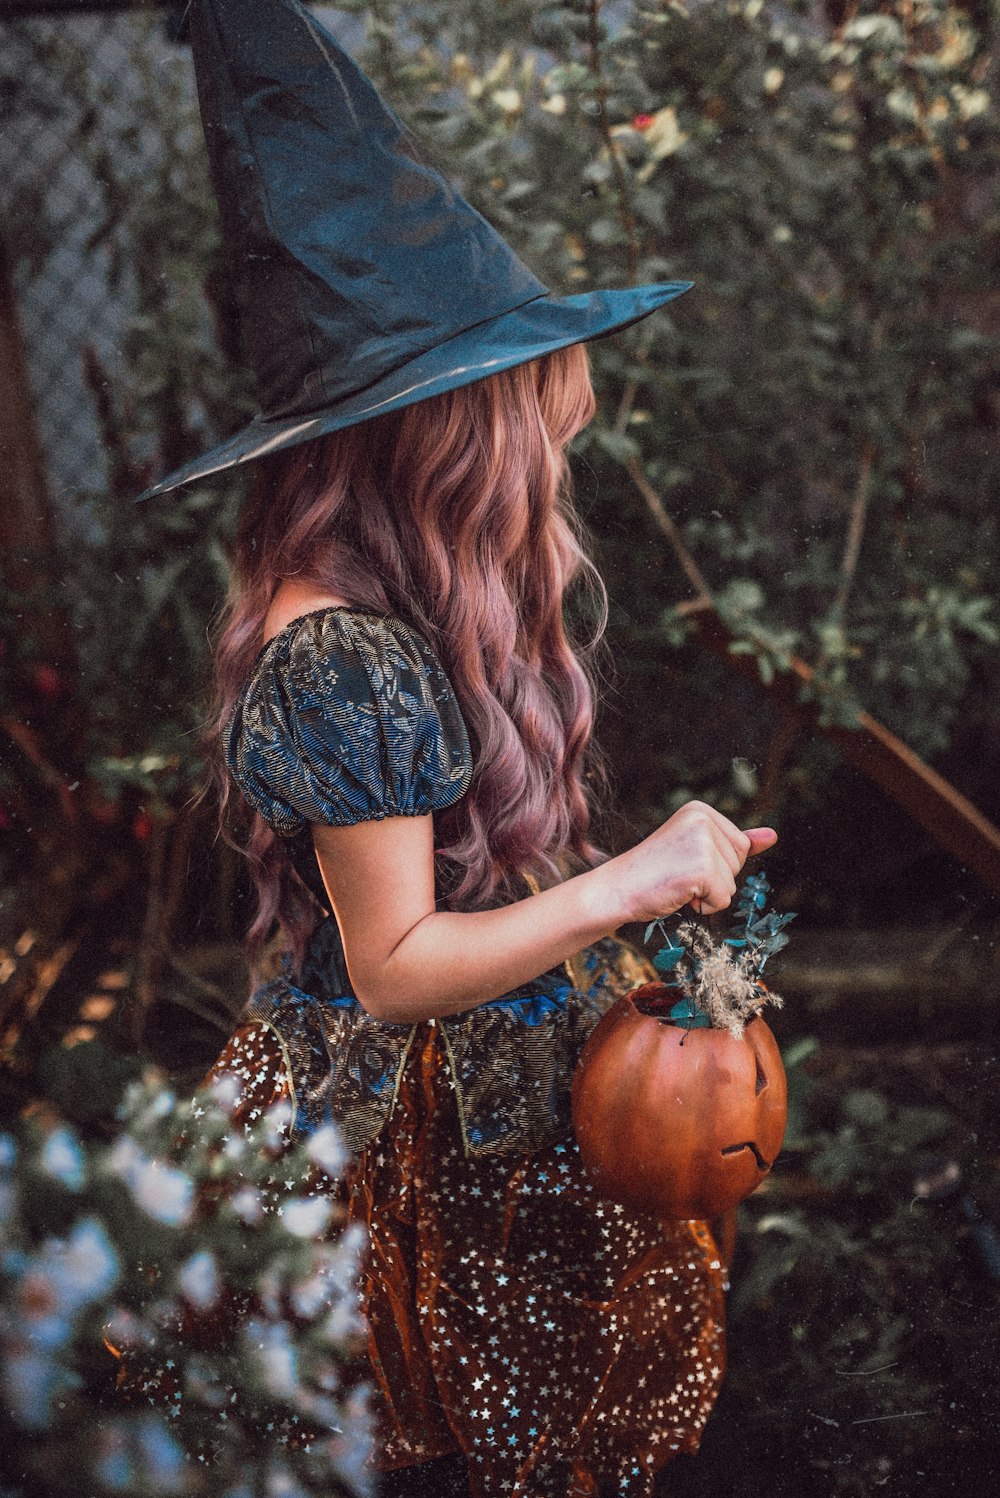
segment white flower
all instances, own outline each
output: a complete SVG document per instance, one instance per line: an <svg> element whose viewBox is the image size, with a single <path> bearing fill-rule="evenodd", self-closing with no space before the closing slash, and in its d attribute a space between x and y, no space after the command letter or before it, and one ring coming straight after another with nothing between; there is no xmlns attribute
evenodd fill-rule
<svg viewBox="0 0 1000 1498"><path fill-rule="evenodd" d="M309 1498L307 1491L302 1487L289 1469L279 1461L272 1461L269 1466L266 1481L266 1490L267 1498Z"/></svg>
<svg viewBox="0 0 1000 1498"><path fill-rule="evenodd" d="M329 1224L332 1208L331 1202L322 1196L309 1198L294 1198L284 1206L283 1221L286 1230L294 1236L301 1238L317 1237Z"/></svg>
<svg viewBox="0 0 1000 1498"><path fill-rule="evenodd" d="M176 1104L176 1095L168 1088L158 1088L143 1112L141 1121L144 1125L155 1122L169 1116Z"/></svg>
<svg viewBox="0 0 1000 1498"><path fill-rule="evenodd" d="M78 1375L69 1373L54 1360L36 1351L13 1351L5 1359L0 1372L0 1384L7 1409L15 1421L26 1429L40 1431L47 1428L51 1421L52 1405L57 1395L79 1386L82 1381Z"/></svg>
<svg viewBox="0 0 1000 1498"><path fill-rule="evenodd" d="M246 1137L239 1133L234 1133L225 1140L222 1153L227 1160L238 1160L246 1153L247 1147Z"/></svg>
<svg viewBox="0 0 1000 1498"><path fill-rule="evenodd" d="M268 1107L261 1120L263 1140L266 1146L276 1147L282 1144L285 1140L293 1118L293 1107L288 1099L280 1099Z"/></svg>
<svg viewBox="0 0 1000 1498"><path fill-rule="evenodd" d="M102 1297L108 1293L118 1280L120 1273L118 1258L103 1224L94 1217L88 1217L78 1222L61 1255L61 1263L67 1284L79 1298L79 1304Z"/></svg>
<svg viewBox="0 0 1000 1498"><path fill-rule="evenodd" d="M248 1186L238 1191L231 1199L230 1204L233 1210L243 1223L248 1226L254 1225L260 1222L264 1215L259 1192Z"/></svg>
<svg viewBox="0 0 1000 1498"><path fill-rule="evenodd" d="M43 1170L74 1192L81 1190L85 1181L85 1158L75 1133L64 1125L54 1129L47 1139L41 1155L41 1165Z"/></svg>
<svg viewBox="0 0 1000 1498"><path fill-rule="evenodd" d="M650 156L645 164L636 174L637 180L644 183L653 175L659 162L674 154L690 137L681 129L676 110L673 106L667 106L653 114L651 124L644 129L643 136Z"/></svg>
<svg viewBox="0 0 1000 1498"><path fill-rule="evenodd" d="M100 1454L95 1463L95 1471L101 1483L113 1492L128 1493L135 1488L135 1473L131 1457L126 1447L124 1433L117 1425L109 1431L100 1432Z"/></svg>
<svg viewBox="0 0 1000 1498"><path fill-rule="evenodd" d="M331 1347L342 1347L344 1343L362 1335L365 1330L365 1322L357 1305L345 1297L331 1309L321 1328L323 1336Z"/></svg>
<svg viewBox="0 0 1000 1498"><path fill-rule="evenodd" d="M335 1458L338 1470L349 1490L358 1494L367 1495L375 1491L369 1463L374 1433L374 1423L370 1402L370 1389L366 1384L352 1391L347 1403L342 1428L335 1445Z"/></svg>
<svg viewBox="0 0 1000 1498"><path fill-rule="evenodd" d="M245 1338L261 1368L268 1392L277 1397L295 1396L298 1389L298 1364L296 1352L289 1339L288 1327L282 1323L251 1321L246 1325Z"/></svg>
<svg viewBox="0 0 1000 1498"><path fill-rule="evenodd" d="M323 1169L330 1177L338 1177L346 1164L347 1160L347 1152L339 1131L331 1124L327 1124L311 1135L306 1144L306 1151L309 1157Z"/></svg>
<svg viewBox="0 0 1000 1498"><path fill-rule="evenodd" d="M492 95L493 102L506 114L511 115L518 113L521 109L522 101L520 92L514 88L509 87L494 91Z"/></svg>
<svg viewBox="0 0 1000 1498"><path fill-rule="evenodd" d="M123 1134L114 1143L106 1157L108 1170L132 1188L141 1171L148 1163L148 1157L140 1148L134 1139L129 1134Z"/></svg>
<svg viewBox="0 0 1000 1498"><path fill-rule="evenodd" d="M229 1072L215 1078L210 1085L210 1092L214 1101L224 1112L229 1113L238 1104L241 1094L240 1080Z"/></svg>
<svg viewBox="0 0 1000 1498"><path fill-rule="evenodd" d="M146 1470L144 1474L149 1485L147 1490L164 1496L189 1492L189 1480L185 1452L170 1433L159 1416L150 1412L141 1417L137 1424L136 1434Z"/></svg>
<svg viewBox="0 0 1000 1498"><path fill-rule="evenodd" d="M188 1222L193 1206L194 1186L192 1180L184 1172L152 1158L139 1169L134 1180L130 1182L136 1202L152 1219L171 1226L179 1226Z"/></svg>
<svg viewBox="0 0 1000 1498"><path fill-rule="evenodd" d="M311 1321L315 1319L326 1303L328 1289L322 1275L316 1273L294 1287L291 1294L292 1304L297 1315Z"/></svg>
<svg viewBox="0 0 1000 1498"><path fill-rule="evenodd" d="M899 118L915 123L919 119L920 107L916 98L912 91L904 87L898 87L889 92L886 98L886 104L890 111Z"/></svg>
<svg viewBox="0 0 1000 1498"><path fill-rule="evenodd" d="M142 1078L130 1082L116 1111L116 1116L132 1130L140 1131L170 1114L176 1104L175 1094L165 1085L163 1077L155 1068L148 1067L144 1070Z"/></svg>
<svg viewBox="0 0 1000 1498"><path fill-rule="evenodd" d="M33 1305L37 1303L41 1313L33 1318L32 1339L35 1345L57 1346L65 1341L70 1329L69 1324L83 1306L109 1292L121 1275L118 1259L102 1223L92 1216L77 1222L68 1239L48 1238L34 1259L22 1284Z"/></svg>
<svg viewBox="0 0 1000 1498"><path fill-rule="evenodd" d="M941 33L943 44L936 56L937 64L943 68L952 68L966 61L972 54L975 49L976 41L971 28L961 21L953 20L950 25L942 28Z"/></svg>
<svg viewBox="0 0 1000 1498"><path fill-rule="evenodd" d="M186 1299L198 1309L205 1310L216 1302L220 1289L220 1279L214 1255L208 1251L200 1251L187 1260L182 1266L178 1274L178 1283Z"/></svg>
<svg viewBox="0 0 1000 1498"><path fill-rule="evenodd" d="M985 113L991 106L990 94L985 89L967 89L961 85L954 85L951 91L952 95L956 102L960 116L964 119L969 119Z"/></svg>
<svg viewBox="0 0 1000 1498"><path fill-rule="evenodd" d="M778 67L770 67L765 71L763 79L764 92L769 95L773 95L779 91L784 81L785 75L783 70Z"/></svg>
<svg viewBox="0 0 1000 1498"><path fill-rule="evenodd" d="M893 17L882 15L866 15L849 22L842 32L845 39L859 41L874 40L886 50L897 47L902 48L905 44L905 37L900 23Z"/></svg>

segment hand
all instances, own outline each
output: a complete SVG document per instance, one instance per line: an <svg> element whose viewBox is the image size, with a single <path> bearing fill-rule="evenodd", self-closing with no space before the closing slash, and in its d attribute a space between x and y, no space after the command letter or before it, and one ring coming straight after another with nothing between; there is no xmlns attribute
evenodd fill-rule
<svg viewBox="0 0 1000 1498"><path fill-rule="evenodd" d="M736 878L748 858L773 846L779 834L767 827L743 830L706 803L691 800L637 846L600 867L613 882L617 902L625 911L620 920L645 922L674 913L689 902L699 915L711 915L727 907L737 891Z"/></svg>

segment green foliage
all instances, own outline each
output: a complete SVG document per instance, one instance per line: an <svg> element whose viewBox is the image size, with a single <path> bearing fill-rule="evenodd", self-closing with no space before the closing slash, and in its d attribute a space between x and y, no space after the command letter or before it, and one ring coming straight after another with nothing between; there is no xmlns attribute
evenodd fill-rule
<svg viewBox="0 0 1000 1498"><path fill-rule="evenodd" d="M557 292L679 277L697 282L689 296L616 338L590 345L601 415L576 444L578 486L613 599L610 640L632 692L641 695L644 733L612 744L633 817L657 819L695 793L734 816L754 793L765 725L753 694L735 692L724 668L696 653L671 606L685 586L625 467L637 463L666 504L735 637L734 651L754 658L762 685L787 671L792 651L814 668L797 693L818 703L822 723L852 726L864 706L923 754L936 755L989 722L996 688L997 451L988 434L997 421L998 353L984 288L997 280L997 113L988 47L965 10L945 0L888 7L867 0L834 32L803 9L770 7L761 0L618 4L409 0L352 1L332 8L364 23L363 61L436 159ZM128 89L95 91L84 51L57 34L45 64L80 114L76 140L102 192L103 220L90 249L108 255L130 318L121 371L90 371L111 465L108 491L79 497L80 521L66 533L60 592L78 662L59 705L80 711L63 779L94 788L101 815L171 821L201 778L208 633L227 586L226 550L240 485L198 487L136 509L129 501L148 479L241 424L253 406L239 350L185 55L164 56L156 20L137 34ZM19 718L45 655L18 600L8 599L1 634L13 641L0 694ZM17 808L19 767L0 791ZM792 809L809 792L791 773Z"/></svg>
<svg viewBox="0 0 1000 1498"><path fill-rule="evenodd" d="M161 814L177 808L203 771L198 736L205 714L206 634L229 584L224 545L234 522L238 490L190 489L155 506L131 503L151 476L202 449L251 414L248 381L240 366L231 297L221 262L216 209L208 178L200 122L184 55L162 60L157 21L151 18L132 49L131 111L115 130L111 114L81 140L103 195L103 220L95 239L108 250L132 312L122 354L128 386L109 389L102 414L112 480L107 491L79 497L92 521L90 545L75 539L72 566L67 556L65 605L80 642L78 689L88 703L87 768L113 801L128 784L141 791L148 808ZM70 77L84 76L84 59L65 58Z"/></svg>
<svg viewBox="0 0 1000 1498"><path fill-rule="evenodd" d="M345 1156L333 1128L290 1143L288 1104L275 1105L250 1125L232 1118L235 1077L180 1103L153 1073L132 1084L119 1111L120 1130L110 1143L88 1141L67 1123L25 1124L0 1137L0 1372L5 1413L0 1421L9 1473L19 1473L24 1486L7 1492L159 1498L178 1493L233 1498L265 1491L331 1496L367 1492L369 1432L357 1293L361 1232L348 1226L333 1193ZM109 1346L124 1360L119 1393L111 1390L115 1365Z"/></svg>
<svg viewBox="0 0 1000 1498"><path fill-rule="evenodd" d="M970 1196L995 1224L1000 1207L991 1155L996 1136L991 1088L992 1047L940 1047L900 1054L821 1047L807 1037L784 1049L791 1107L785 1147L766 1186L744 1203L729 1308L731 1360L724 1401L709 1427L693 1492L712 1491L719 1480L733 1498L759 1492L763 1473L779 1498L817 1491L835 1498L864 1498L872 1492L945 1494L960 1489L987 1491L996 1485L995 1410L996 1343L991 1328L996 1288L957 1199L936 1200L923 1193L918 1180L934 1160L963 1162ZM733 1473L735 1450L747 1455L747 1471Z"/></svg>
<svg viewBox="0 0 1000 1498"><path fill-rule="evenodd" d="M939 0L891 11L864 5L833 35L799 11L715 0L689 9L677 4L379 5L366 62L466 191L558 291L689 276L697 288L681 302L618 339L591 346L603 415L577 445L581 483L614 597L613 644L634 679L680 642L676 618L662 605L683 590L666 567L650 586L651 553L666 547L648 525L622 464L636 458L675 515L737 638L735 650L754 656L766 685L796 650L815 670L798 695L817 701L822 723L853 727L863 706L924 754L935 755L986 713L995 675L996 455L985 434L996 418L997 352L983 291L996 274L997 119L988 49L964 10ZM677 784L737 807L747 793L672 733L676 694L664 709L651 702L643 784ZM718 668L702 665L705 700L729 695ZM689 688L688 713L709 709ZM685 655L689 676L701 658Z"/></svg>
<svg viewBox="0 0 1000 1498"><path fill-rule="evenodd" d="M769 1002L781 1006L782 1001L765 988L759 979L768 958L789 943L784 929L796 913L779 914L765 909L771 885L762 871L747 877L738 894L731 921L730 934L717 944L706 928L688 920L671 935L660 918L648 924L643 937L646 944L655 930L666 940L652 958L653 965L664 977L664 987L679 990L682 996L660 1018L688 1029L713 1027L726 1028L739 1037L747 1020Z"/></svg>
<svg viewBox="0 0 1000 1498"><path fill-rule="evenodd" d="M107 455L109 485L94 493L82 489L63 499L64 525L58 544L59 596L3 600L16 639L0 687L12 710L25 715L24 679L45 655L44 634L36 614L57 608L70 627L75 653L73 682L60 682L64 709L69 692L85 710L76 766L116 802L126 783L143 792L150 809L163 815L182 804L203 769L197 734L203 723L207 630L229 583L224 545L234 522L238 488L191 489L161 505L136 507L131 501L155 474L197 452L250 416L249 381L240 366L232 298L221 261L216 207L208 177L201 125L185 53L163 56L160 17L136 18L122 86L92 71L87 49L71 32L25 30L19 45L34 49L35 75L53 80L62 112L75 120L72 137L63 144L86 168L100 198L87 204L100 218L83 251L88 266L102 267L109 289L127 308L127 329L116 370L103 369L95 349L85 350L86 373ZM44 119L45 100L30 104Z"/></svg>

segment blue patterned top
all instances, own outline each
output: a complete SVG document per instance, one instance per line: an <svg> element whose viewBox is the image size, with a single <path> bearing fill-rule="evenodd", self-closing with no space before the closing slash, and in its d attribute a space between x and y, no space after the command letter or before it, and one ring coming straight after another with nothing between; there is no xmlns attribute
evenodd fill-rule
<svg viewBox="0 0 1000 1498"><path fill-rule="evenodd" d="M308 822L342 826L393 816L425 814L457 803L469 786L473 765L467 732L453 690L436 655L419 635L397 617L335 604L294 619L261 649L223 736L227 764L251 805L278 834L290 837Z"/></svg>
<svg viewBox="0 0 1000 1498"><path fill-rule="evenodd" d="M312 848L311 822L342 826L399 815L417 815L454 805L468 789L474 767L468 736L452 687L432 648L401 618L337 605L304 614L280 631L259 653L224 732L226 763L251 806L285 839L292 864L327 909L329 904ZM528 1153L569 1132L572 1075L581 1046L601 1015L621 991L656 975L627 945L609 936L509 994L438 1022L446 1050L467 1154ZM351 1149L362 1150L376 1137L393 1111L402 1073L419 1026L384 1022L365 1011L352 992L336 919L329 914L312 933L302 971L296 978L286 955L283 976L256 990L242 1018L271 1028L280 1039L291 1079L297 1129L308 1132L334 1119ZM524 873L526 892L538 886Z"/></svg>

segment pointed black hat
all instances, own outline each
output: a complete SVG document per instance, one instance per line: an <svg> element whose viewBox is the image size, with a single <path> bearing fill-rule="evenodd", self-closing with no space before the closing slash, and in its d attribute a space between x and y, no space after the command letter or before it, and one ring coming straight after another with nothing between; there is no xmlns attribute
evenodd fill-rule
<svg viewBox="0 0 1000 1498"><path fill-rule="evenodd" d="M438 172L420 160L409 133L356 64L299 0L192 0L191 32L201 111L230 271L234 279L244 339L255 374L261 413L239 432L144 492L144 499L583 341L626 327L688 289L689 282L553 297L496 232Z"/></svg>

